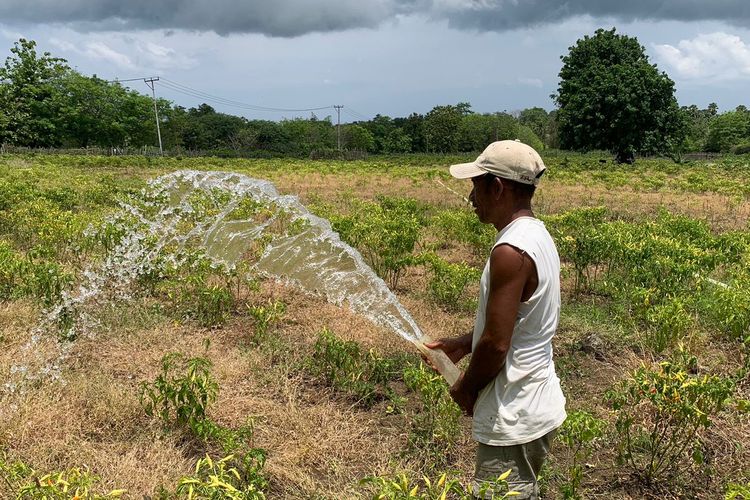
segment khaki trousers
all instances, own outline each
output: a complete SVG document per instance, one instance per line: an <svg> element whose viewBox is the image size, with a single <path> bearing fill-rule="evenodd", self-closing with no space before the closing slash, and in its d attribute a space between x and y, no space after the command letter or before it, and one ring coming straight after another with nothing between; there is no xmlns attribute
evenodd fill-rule
<svg viewBox="0 0 750 500"><path fill-rule="evenodd" d="M490 485L501 475L510 469L511 473L506 480L510 490L521 494L510 498L535 500L539 498L538 476L549 450L556 431L555 430L533 441L524 444L509 446L491 446L478 442L475 475L472 486L474 498L486 500L493 498L493 491ZM497 498L501 498L504 492L498 492Z"/></svg>

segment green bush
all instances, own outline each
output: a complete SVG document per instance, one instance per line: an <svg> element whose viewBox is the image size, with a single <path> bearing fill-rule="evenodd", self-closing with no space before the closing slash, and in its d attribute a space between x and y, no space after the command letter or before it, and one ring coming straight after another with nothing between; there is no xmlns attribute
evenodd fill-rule
<svg viewBox="0 0 750 500"><path fill-rule="evenodd" d="M607 232L603 230L605 222L609 215L607 210L603 207L572 210L560 215L545 217L544 222L554 239L562 260L572 263L575 274L575 292L578 293L589 290L600 266L606 263L610 253L611 241Z"/></svg>
<svg viewBox="0 0 750 500"><path fill-rule="evenodd" d="M162 371L152 383L143 382L140 387L140 402L146 414L160 418L165 428L184 431L204 442L218 445L226 453L233 453L239 450L249 450L248 446L253 434L252 420L235 430L219 425L208 417L208 406L217 400L218 386L210 372L211 363L208 359L200 357L187 359L180 353L169 353L162 358Z"/></svg>
<svg viewBox="0 0 750 500"><path fill-rule="evenodd" d="M392 380L398 376L400 360L393 358L384 358L371 351L364 353L356 342L342 340L329 330L324 328L319 335L313 348L313 354L306 362L307 369L315 376L322 378L325 383L356 398L358 403L368 408L380 400L386 399L394 403L390 411L400 411L401 402L389 385Z"/></svg>
<svg viewBox="0 0 750 500"><path fill-rule="evenodd" d="M724 500L745 500L750 499L750 482L744 484L736 483L729 483L727 486L727 490L725 495Z"/></svg>
<svg viewBox="0 0 750 500"><path fill-rule="evenodd" d="M444 236L447 241L455 241L469 245L475 255L482 258L486 258L497 234L496 229L492 226L481 222L473 211L469 209L450 209L439 212L432 220L432 224L441 230Z"/></svg>
<svg viewBox="0 0 750 500"><path fill-rule="evenodd" d="M284 303L280 301L270 301L265 305L260 305L256 306L252 305L247 306L248 311L255 323L255 329L252 336L252 341L256 344L260 344L266 340L269 333L269 329L283 318L286 308Z"/></svg>
<svg viewBox="0 0 750 500"><path fill-rule="evenodd" d="M441 474L436 481L424 476L419 480L414 480L402 472L394 477L372 476L364 479L360 483L368 487L371 499L378 500L469 500L476 498L473 493L471 484L465 486L457 479L451 477L446 473ZM510 491L506 480L512 471L509 470L501 475L494 481L483 485L479 492L479 498L485 498L490 492L492 500L502 500L518 495L517 492Z"/></svg>
<svg viewBox="0 0 750 500"><path fill-rule="evenodd" d="M69 285L73 279L71 275L63 270L59 264L48 260L40 259L34 259L29 256L23 256L18 253L6 242L0 240L0 300L13 300L30 296L36 298L44 305L48 307L59 302L62 293Z"/></svg>
<svg viewBox="0 0 750 500"><path fill-rule="evenodd" d="M696 461L700 461L698 434L699 430L710 426L713 418L721 412L733 393L734 384L731 379L708 375L692 375L697 369L697 358L682 352L674 360L661 362L656 368L640 367L632 376L607 392L606 398L616 413L615 427L619 438L619 458L647 483L670 480L680 471L689 454Z"/></svg>
<svg viewBox="0 0 750 500"><path fill-rule="evenodd" d="M473 310L476 306L475 299L465 297L466 286L478 282L481 277L481 271L464 263L452 264L431 253L423 256L418 260L426 264L430 274L428 282L428 290L432 298L441 305L454 309Z"/></svg>
<svg viewBox="0 0 750 500"><path fill-rule="evenodd" d="M205 358L199 357L187 359L181 353L171 353L164 356L161 361L162 371L152 383L142 382L140 392L140 400L145 412L149 416L157 416L166 427L186 426L190 427L194 422L206 419L208 406L215 401L218 393L218 386L210 373L211 362Z"/></svg>
<svg viewBox="0 0 750 500"><path fill-rule="evenodd" d="M372 269L394 289L398 287L398 283L406 268L412 261L412 255L420 236L420 229L423 223L421 214L415 201L406 199L387 198L383 197L376 203L360 201L352 202L351 213L347 215L331 215L332 228L339 233L342 239L359 250Z"/></svg>
<svg viewBox="0 0 750 500"><path fill-rule="evenodd" d="M101 500L121 497L127 491L120 489L103 493L97 492L96 485L100 478L84 468L74 468L64 471L39 475L29 466L21 461L9 462L6 456L4 452L0 456L0 477L10 490L5 492L12 494L19 500ZM0 495L4 491L0 485Z"/></svg>
<svg viewBox="0 0 750 500"><path fill-rule="evenodd" d="M586 462L591 456L595 442L602 437L607 425L606 421L597 418L585 411L579 410L569 413L565 421L559 430L557 436L560 441L566 445L569 457L568 480L561 485L561 492L566 499L574 499L581 498L580 489L584 474Z"/></svg>
<svg viewBox="0 0 750 500"><path fill-rule="evenodd" d="M409 438L410 445L416 450L426 453L438 466L447 464L461 430L460 425L461 410L450 397L449 388L444 379L433 370L420 363L418 366L407 366L403 372L404 382L408 388L419 396L421 404L413 419L411 432Z"/></svg>

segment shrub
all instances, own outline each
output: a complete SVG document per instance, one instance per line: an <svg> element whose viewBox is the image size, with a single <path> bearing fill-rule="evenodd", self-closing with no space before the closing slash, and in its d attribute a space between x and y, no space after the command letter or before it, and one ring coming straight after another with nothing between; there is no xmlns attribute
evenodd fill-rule
<svg viewBox="0 0 750 500"><path fill-rule="evenodd" d="M430 272L428 287L430 294L437 302L449 308L473 310L476 306L474 299L467 299L464 295L467 286L478 281L481 276L481 271L464 263L455 264L447 262L434 254L427 254L422 259L427 265Z"/></svg>
<svg viewBox="0 0 750 500"><path fill-rule="evenodd" d="M452 240L469 245L476 256L486 258L497 233L494 227L490 225L482 223L473 211L466 209L452 209L439 212L434 218L432 223L442 231L446 240Z"/></svg>
<svg viewBox="0 0 750 500"><path fill-rule="evenodd" d="M29 466L21 461L14 461L9 463L5 454L0 453L0 476L11 490L7 493L14 493L17 499L42 500L68 500L72 499L89 500L101 500L120 497L127 491L119 489L103 493L98 493L95 488L96 483L101 479L97 476L92 474L86 469L74 468L65 471L49 473L40 476ZM0 488L0 494L4 490Z"/></svg>
<svg viewBox="0 0 750 500"><path fill-rule="evenodd" d="M724 500L745 500L750 498L750 482L744 484L736 483L729 483L727 486L727 490L725 495Z"/></svg>
<svg viewBox="0 0 750 500"><path fill-rule="evenodd" d="M260 344L268 338L269 328L281 320L286 310L285 304L280 301L271 301L269 300L267 304L258 306L248 305L247 308L255 323L255 329L251 338L255 344Z"/></svg>
<svg viewBox="0 0 750 500"><path fill-rule="evenodd" d="M394 289L398 287L399 280L407 266L411 263L413 251L419 239L419 234L422 223L420 214L415 201L406 199L381 198L378 203L355 201L350 214L345 216L330 216L333 229L339 233L342 239L359 250L372 269Z"/></svg>
<svg viewBox="0 0 750 500"><path fill-rule="evenodd" d="M597 418L585 411L579 410L569 413L558 433L558 439L566 445L570 460L570 466L568 472L569 479L561 486L561 491L565 499L573 499L580 498L580 488L584 473L584 465L591 455L595 441L601 438L607 425L605 421Z"/></svg>
<svg viewBox="0 0 750 500"><path fill-rule="evenodd" d="M141 383L140 402L147 416L157 416L166 428L186 431L203 442L217 444L226 453L232 453L238 450L246 450L253 434L252 421L236 430L221 426L209 418L207 414L208 406L216 400L218 393L218 387L210 372L211 363L208 359L200 357L187 359L180 353L169 353L162 358L162 371L152 383Z"/></svg>
<svg viewBox="0 0 750 500"><path fill-rule="evenodd" d="M438 465L446 462L460 432L460 425L461 410L454 402L450 396L448 386L440 375L420 363L418 366L408 366L403 373L404 381L407 387L419 395L421 402L421 409L415 414L409 440L411 446L417 450L425 451L435 460Z"/></svg>
<svg viewBox="0 0 750 500"><path fill-rule="evenodd" d="M162 371L152 383L141 383L140 400L147 416L158 416L166 427L189 426L195 422L206 418L208 406L215 401L218 393L218 386L210 373L211 362L207 358L197 357L186 360L182 354L176 353L169 353L162 358Z"/></svg>
<svg viewBox="0 0 750 500"><path fill-rule="evenodd" d="M408 477L404 472L393 477L372 476L362 480L361 484L368 486L372 494L371 499L376 500L444 500L448 498L458 500L471 500L476 498L473 493L471 484L463 486L459 480L450 477L444 472L435 482L426 476L416 481ZM491 483L483 485L479 493L479 498L484 498L490 491L492 500L501 500L518 495L517 492L510 491L506 480L512 470L508 470Z"/></svg>
<svg viewBox="0 0 750 500"><path fill-rule="evenodd" d="M575 209L558 216L546 217L544 221L555 241L561 258L573 264L575 275L575 293L589 290L600 265L604 264L608 258L611 242L608 236L602 229L608 214L607 210L603 207Z"/></svg>
<svg viewBox="0 0 750 500"><path fill-rule="evenodd" d="M655 368L640 367L631 377L607 392L606 398L617 414L615 427L620 440L619 458L638 476L647 483L669 479L679 471L692 447L697 449L699 430L710 426L713 418L722 410L733 392L734 384L730 379L707 375L692 375L697 369L697 359L681 351L675 360L662 362ZM693 459L700 461L700 453L693 453Z"/></svg>
<svg viewBox="0 0 750 500"><path fill-rule="evenodd" d="M363 353L356 342L343 340L339 338L328 329L324 329L319 335L313 348L313 355L306 362L309 371L314 375L323 379L325 383L343 392L354 396L359 404L369 407L379 400L389 399L396 405L391 411L398 411L401 402L388 384L398 375L397 365L399 360L383 358L372 351Z"/></svg>

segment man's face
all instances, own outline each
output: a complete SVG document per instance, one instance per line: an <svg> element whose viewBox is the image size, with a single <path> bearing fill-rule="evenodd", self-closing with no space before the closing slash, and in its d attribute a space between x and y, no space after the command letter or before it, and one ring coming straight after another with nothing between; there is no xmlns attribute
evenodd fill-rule
<svg viewBox="0 0 750 500"><path fill-rule="evenodd" d="M472 178L473 187L469 197L475 212L482 223L489 223L490 211L492 207L492 196L494 189L494 184L499 182L497 178L489 174L484 175Z"/></svg>

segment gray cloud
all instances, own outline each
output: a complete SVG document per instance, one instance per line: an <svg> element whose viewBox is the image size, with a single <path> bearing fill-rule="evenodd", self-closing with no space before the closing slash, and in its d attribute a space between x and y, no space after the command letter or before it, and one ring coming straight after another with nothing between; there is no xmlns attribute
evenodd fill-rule
<svg viewBox="0 0 750 500"><path fill-rule="evenodd" d="M258 33L280 37L291 37L313 32L341 31L356 28L373 28L400 15L416 14L439 20L447 20L451 26L462 29L474 29L482 31L502 31L553 23L575 16L612 17L621 21L648 20L717 20L745 26L750 26L750 2L745 0L438 0L141 0L4 0L0 4L0 18L6 23L53 23L67 25L80 31L90 31L150 29L212 31L223 35L235 33Z"/></svg>
<svg viewBox="0 0 750 500"><path fill-rule="evenodd" d="M717 20L745 26L750 25L750 2L745 0L550 0L468 0L464 2L449 1L449 6L437 14L447 18L452 27L485 31L501 31L518 28L558 22L575 16L610 17L626 22L641 20L663 21L667 20L680 21Z"/></svg>

